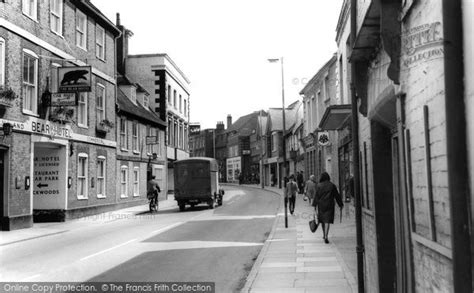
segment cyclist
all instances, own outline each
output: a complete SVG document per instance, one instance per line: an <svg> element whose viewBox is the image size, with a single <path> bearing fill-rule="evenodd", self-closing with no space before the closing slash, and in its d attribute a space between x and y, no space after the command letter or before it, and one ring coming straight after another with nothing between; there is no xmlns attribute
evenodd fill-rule
<svg viewBox="0 0 474 293"><path fill-rule="evenodd" d="M148 179L147 186L147 196L150 201L150 209L151 211L152 207L155 207L155 210L158 210L158 195L161 191L157 181L154 179L156 178L153 174L149 180Z"/></svg>

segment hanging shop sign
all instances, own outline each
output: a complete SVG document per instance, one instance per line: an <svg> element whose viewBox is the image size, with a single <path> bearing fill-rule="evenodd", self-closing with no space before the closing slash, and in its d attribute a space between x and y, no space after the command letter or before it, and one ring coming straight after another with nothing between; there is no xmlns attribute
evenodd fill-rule
<svg viewBox="0 0 474 293"><path fill-rule="evenodd" d="M77 66L73 67L58 67L58 92L91 92L91 66Z"/></svg>
<svg viewBox="0 0 474 293"><path fill-rule="evenodd" d="M325 146L329 145L330 141L329 140L329 133L326 131L322 132L319 132L318 135L318 144L321 146Z"/></svg>
<svg viewBox="0 0 474 293"><path fill-rule="evenodd" d="M55 107L68 106L77 106L77 102L76 95L75 93L52 93L51 98L51 106Z"/></svg>

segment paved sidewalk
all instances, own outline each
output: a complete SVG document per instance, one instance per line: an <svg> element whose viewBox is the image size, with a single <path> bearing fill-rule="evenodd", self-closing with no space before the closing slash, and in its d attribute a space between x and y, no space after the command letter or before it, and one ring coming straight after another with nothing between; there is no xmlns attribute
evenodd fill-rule
<svg viewBox="0 0 474 293"><path fill-rule="evenodd" d="M294 215L288 214L288 228L285 228L284 209L282 205L272 231L252 269L242 292L322 292L326 293L337 292L357 292L356 274L355 233L354 217L349 204L343 209L343 224L339 223L339 212L336 208L335 224L331 226L329 233L329 245L323 242L321 226L314 234L309 231L308 221L312 219L313 211L307 201L303 201L302 196L298 194ZM282 189L267 187L265 189L282 195ZM259 188L255 184L248 187Z"/></svg>
<svg viewBox="0 0 474 293"><path fill-rule="evenodd" d="M86 226L100 225L107 222L115 221L128 218L143 212L148 212L148 203L144 205L139 205L131 207L103 213L70 220L63 222L34 223L33 227L29 228L21 229L10 231L0 231L0 246L2 246L14 243L63 233ZM166 200L159 200L159 211L165 210L178 207L172 195Z"/></svg>

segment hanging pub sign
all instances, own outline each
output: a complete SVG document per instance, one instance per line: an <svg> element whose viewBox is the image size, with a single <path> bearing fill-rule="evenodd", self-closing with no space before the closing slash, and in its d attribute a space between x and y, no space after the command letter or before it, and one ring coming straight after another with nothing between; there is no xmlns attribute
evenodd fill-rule
<svg viewBox="0 0 474 293"><path fill-rule="evenodd" d="M322 132L319 132L318 135L318 144L321 146L325 146L329 145L330 141L329 140L329 133L326 131Z"/></svg>
<svg viewBox="0 0 474 293"><path fill-rule="evenodd" d="M76 106L77 104L76 94L74 93L52 93L51 96L51 106L55 107L68 106Z"/></svg>
<svg viewBox="0 0 474 293"><path fill-rule="evenodd" d="M58 67L58 92L91 92L91 66L76 66L72 67Z"/></svg>

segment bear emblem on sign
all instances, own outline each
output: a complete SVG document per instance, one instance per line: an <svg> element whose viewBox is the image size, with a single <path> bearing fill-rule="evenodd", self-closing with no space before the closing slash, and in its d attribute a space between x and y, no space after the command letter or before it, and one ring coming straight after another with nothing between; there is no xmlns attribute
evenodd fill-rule
<svg viewBox="0 0 474 293"><path fill-rule="evenodd" d="M85 75L89 73L89 71L85 70L74 70L65 73L61 82L61 85L65 85L78 84L79 80L83 79L83 80L87 81L87 77Z"/></svg>

